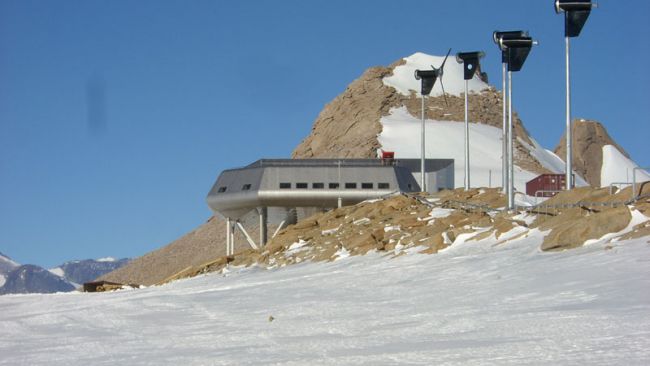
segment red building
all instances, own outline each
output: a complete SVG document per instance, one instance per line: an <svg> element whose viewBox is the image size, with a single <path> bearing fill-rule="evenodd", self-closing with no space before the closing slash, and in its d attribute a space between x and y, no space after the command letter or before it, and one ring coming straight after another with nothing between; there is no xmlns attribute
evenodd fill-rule
<svg viewBox="0 0 650 366"><path fill-rule="evenodd" d="M528 196L547 197L553 197L557 192L565 189L566 176L563 174L542 174L526 183L526 193Z"/></svg>

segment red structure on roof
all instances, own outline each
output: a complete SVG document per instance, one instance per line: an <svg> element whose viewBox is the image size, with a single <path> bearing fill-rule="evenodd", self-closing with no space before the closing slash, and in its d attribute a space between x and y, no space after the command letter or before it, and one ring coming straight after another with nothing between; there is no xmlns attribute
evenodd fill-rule
<svg viewBox="0 0 650 366"><path fill-rule="evenodd" d="M383 165L392 165L394 161L394 157L395 153L390 151L385 151L381 150L381 158Z"/></svg>
<svg viewBox="0 0 650 366"><path fill-rule="evenodd" d="M526 183L526 193L528 196L545 197L552 197L560 191L564 189L566 185L566 176L563 174L542 174Z"/></svg>

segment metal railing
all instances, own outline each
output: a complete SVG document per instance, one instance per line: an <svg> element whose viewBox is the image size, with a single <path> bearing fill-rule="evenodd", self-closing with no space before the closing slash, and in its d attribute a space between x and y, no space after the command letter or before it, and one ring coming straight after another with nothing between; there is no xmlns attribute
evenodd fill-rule
<svg viewBox="0 0 650 366"><path fill-rule="evenodd" d="M633 200L636 195L636 171L639 170L646 170L650 169L650 167L635 167L637 168L633 168L633 173L632 192L632 198ZM647 181L643 182L639 182L642 183L646 183Z"/></svg>
<svg viewBox="0 0 650 366"><path fill-rule="evenodd" d="M581 208L585 212L597 212L599 208L613 208L627 206L636 202L650 197L650 192L624 201L603 201L599 202L593 201L580 201L572 203L543 204L537 204L533 206L526 206L516 205L514 208L515 211L525 212L550 216L557 216L559 211L574 208ZM453 200L441 200L441 202L430 202L422 197L402 192L405 196L413 198L430 207L435 207L459 209L468 212L482 212L487 214L508 211L507 207L498 207L500 208L491 207L487 204L472 203L467 201Z"/></svg>

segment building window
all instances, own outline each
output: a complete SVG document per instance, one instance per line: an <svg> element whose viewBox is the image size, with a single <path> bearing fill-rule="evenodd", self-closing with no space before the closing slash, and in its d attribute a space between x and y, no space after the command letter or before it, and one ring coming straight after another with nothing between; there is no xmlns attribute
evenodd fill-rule
<svg viewBox="0 0 650 366"><path fill-rule="evenodd" d="M242 190L244 191L252 189L251 188L251 184L245 184L242 186Z"/></svg>
<svg viewBox="0 0 650 366"><path fill-rule="evenodd" d="M226 191L227 187L225 186L220 187L218 189L218 193L222 193Z"/></svg>
<svg viewBox="0 0 650 366"><path fill-rule="evenodd" d="M280 189L291 189L291 183L289 183L283 182L285 183L280 183L279 186Z"/></svg>
<svg viewBox="0 0 650 366"><path fill-rule="evenodd" d="M365 182L367 183L362 183L361 186L362 189L373 189L374 185L373 183L369 183Z"/></svg>
<svg viewBox="0 0 650 366"><path fill-rule="evenodd" d="M324 183L312 183L312 188L315 189L324 189Z"/></svg>
<svg viewBox="0 0 650 366"><path fill-rule="evenodd" d="M378 188L381 189L389 189L390 187L389 183L378 183Z"/></svg>
<svg viewBox="0 0 650 366"><path fill-rule="evenodd" d="M296 188L301 189L307 189L308 187L308 183L296 183Z"/></svg>
<svg viewBox="0 0 650 366"><path fill-rule="evenodd" d="M330 188L328 189L338 189L339 187L339 183L329 183L328 187Z"/></svg>
<svg viewBox="0 0 650 366"><path fill-rule="evenodd" d="M348 189L355 189L357 188L357 184L355 183L345 183L345 188Z"/></svg>

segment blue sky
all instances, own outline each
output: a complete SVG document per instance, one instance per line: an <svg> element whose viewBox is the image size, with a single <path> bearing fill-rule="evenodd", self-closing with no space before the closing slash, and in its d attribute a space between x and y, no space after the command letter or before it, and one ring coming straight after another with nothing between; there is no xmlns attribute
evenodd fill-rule
<svg viewBox="0 0 650 366"><path fill-rule="evenodd" d="M494 30L526 29L540 42L514 80L515 106L530 133L546 148L554 148L564 131L564 49L562 16L554 14L552 1L296 1L52 1L0 0L0 251L20 262L52 266L69 259L138 256L164 245L203 223L211 215L204 198L217 175L225 168L243 165L262 157L286 157L307 134L320 110L369 66L390 64L417 51L441 55L451 46L454 51L485 50L483 65L493 84L500 84L500 55L490 36ZM574 116L603 121L611 136L642 166L649 166L650 77L647 69L650 1L601 1L572 47Z"/></svg>

